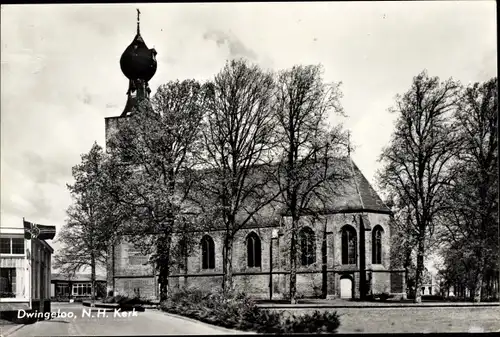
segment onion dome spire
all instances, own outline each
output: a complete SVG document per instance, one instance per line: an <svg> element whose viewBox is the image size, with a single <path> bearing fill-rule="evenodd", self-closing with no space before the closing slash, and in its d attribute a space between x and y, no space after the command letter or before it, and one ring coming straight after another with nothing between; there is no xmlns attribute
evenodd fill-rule
<svg viewBox="0 0 500 337"><path fill-rule="evenodd" d="M125 109L122 114L122 116L131 112L136 103L144 99L149 99L149 95L150 91L148 83L149 81L155 74L157 67L156 55L157 53L155 49L149 49L140 34L140 12L137 8L137 33L131 44L124 51L120 59L120 64L122 72L129 80L129 88L127 92L128 98Z"/></svg>

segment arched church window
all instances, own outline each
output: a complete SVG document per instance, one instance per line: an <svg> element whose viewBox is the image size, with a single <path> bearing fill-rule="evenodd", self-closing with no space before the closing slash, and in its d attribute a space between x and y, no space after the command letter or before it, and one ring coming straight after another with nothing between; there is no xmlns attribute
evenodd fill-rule
<svg viewBox="0 0 500 337"><path fill-rule="evenodd" d="M186 266L184 262L186 257L187 257L187 241L186 237L182 237L179 241L178 243L180 256L179 267L179 269L185 269Z"/></svg>
<svg viewBox="0 0 500 337"><path fill-rule="evenodd" d="M247 237L247 263L248 267L261 267L261 241L259 237L255 232L251 232Z"/></svg>
<svg viewBox="0 0 500 337"><path fill-rule="evenodd" d="M308 227L304 227L299 234L299 238L301 253L301 263L304 267L312 264L316 262L315 245L315 237L314 233L312 229Z"/></svg>
<svg viewBox="0 0 500 337"><path fill-rule="evenodd" d="M375 264L382 264L382 234L383 230L380 226L376 226L372 232L372 263Z"/></svg>
<svg viewBox="0 0 500 337"><path fill-rule="evenodd" d="M347 264L357 264L357 236L356 232L354 228L348 225L347 225L342 228L342 264L346 265Z"/></svg>
<svg viewBox="0 0 500 337"><path fill-rule="evenodd" d="M214 269L215 267L215 245L213 239L208 235L204 235L201 241L202 257L202 269Z"/></svg>

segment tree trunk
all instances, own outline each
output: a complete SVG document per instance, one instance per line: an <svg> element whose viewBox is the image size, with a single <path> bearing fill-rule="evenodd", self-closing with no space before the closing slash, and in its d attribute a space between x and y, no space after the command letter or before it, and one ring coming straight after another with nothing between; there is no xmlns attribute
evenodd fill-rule
<svg viewBox="0 0 500 337"><path fill-rule="evenodd" d="M417 258L416 274L415 287L415 296L414 303L421 303L422 290L421 289L423 281L424 261L424 255L425 251L424 238L420 238L418 245Z"/></svg>
<svg viewBox="0 0 500 337"><path fill-rule="evenodd" d="M404 271L405 269L404 275L404 279L406 287L406 292L407 298L409 297L411 293L411 288L410 290L411 285L409 283L409 271L407 266L404 266Z"/></svg>
<svg viewBox="0 0 500 337"><path fill-rule="evenodd" d="M91 307L95 307L95 291L96 285L95 287L96 281L96 264L95 255L92 251L90 258L91 258Z"/></svg>
<svg viewBox="0 0 500 337"><path fill-rule="evenodd" d="M292 220L291 238L290 255L290 304L297 304L296 293L296 282L297 260L296 253L297 249L296 244L296 230L298 226L298 217L293 217Z"/></svg>
<svg viewBox="0 0 500 337"><path fill-rule="evenodd" d="M500 297L500 278L498 275L494 275L496 276L493 276L493 283L492 288L493 286L492 297L495 298L497 301Z"/></svg>
<svg viewBox="0 0 500 337"><path fill-rule="evenodd" d="M112 249L112 296L114 296L116 295L116 291L115 274L115 258L116 260L115 251L115 245L113 242Z"/></svg>
<svg viewBox="0 0 500 337"><path fill-rule="evenodd" d="M188 280L187 276L188 272L188 262L189 264L188 256L189 256L187 244L187 238L185 238L184 243L183 250L184 268L184 287L186 287L187 289L188 284ZM185 230L184 235L186 232Z"/></svg>
<svg viewBox="0 0 500 337"><path fill-rule="evenodd" d="M483 284L485 269L486 262L481 247L476 253L479 262L477 268L476 276L475 281L473 288L473 302L481 302Z"/></svg>
<svg viewBox="0 0 500 337"><path fill-rule="evenodd" d="M324 222L323 235L321 250L322 254L322 298L327 298L328 291L328 281L327 264L328 260L327 251L327 222L325 218Z"/></svg>
<svg viewBox="0 0 500 337"><path fill-rule="evenodd" d="M170 272L169 263L171 243L171 233L166 233L159 238L158 247L159 253L159 271L160 293L160 301L163 301L167 299L169 294L169 270Z"/></svg>
<svg viewBox="0 0 500 337"><path fill-rule="evenodd" d="M224 264L223 287L223 292L226 294L230 293L233 289L233 284L232 255L232 251L233 241L231 236L227 233L225 237L224 254L224 259L223 264Z"/></svg>
<svg viewBox="0 0 500 337"><path fill-rule="evenodd" d="M478 270L479 269L477 273L474 285L473 294L473 302L480 302L481 300L481 295L483 279L483 269L480 262L480 266L478 266Z"/></svg>
<svg viewBox="0 0 500 337"><path fill-rule="evenodd" d="M410 275L411 257L411 249L407 246L405 246L405 252L403 266L405 270L405 280L407 297L411 297L413 295L412 292L412 287L414 284L412 285L410 281Z"/></svg>
<svg viewBox="0 0 500 337"><path fill-rule="evenodd" d="M491 297L491 279L489 275L488 274L485 278L483 290L481 296L482 294L482 301L487 299Z"/></svg>

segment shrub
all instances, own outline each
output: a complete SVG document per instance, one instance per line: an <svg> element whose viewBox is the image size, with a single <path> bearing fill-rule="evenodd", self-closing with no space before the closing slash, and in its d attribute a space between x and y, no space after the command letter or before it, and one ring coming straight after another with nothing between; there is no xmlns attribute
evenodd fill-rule
<svg viewBox="0 0 500 337"><path fill-rule="evenodd" d="M284 323L285 327L283 329L285 333L308 333L335 332L340 324L339 317L336 312L321 312L317 310L311 314L299 315L301 316L292 315L286 319Z"/></svg>
<svg viewBox="0 0 500 337"><path fill-rule="evenodd" d="M115 303L115 298L114 296L110 296L108 297L107 297L103 299L103 303Z"/></svg>
<svg viewBox="0 0 500 337"><path fill-rule="evenodd" d="M50 299L54 302L68 302L70 298L68 297L70 296L56 296L58 297L53 297Z"/></svg>
<svg viewBox="0 0 500 337"><path fill-rule="evenodd" d="M73 298L74 302L80 303L84 301L90 300L90 298L83 297L79 297L77 298Z"/></svg>
<svg viewBox="0 0 500 337"><path fill-rule="evenodd" d="M125 296L119 295L115 295L117 296L110 296L103 299L103 303L107 303L128 304L138 304L136 305L144 304L151 305L158 304L148 299L145 299L137 297L132 297L132 298Z"/></svg>
<svg viewBox="0 0 500 337"><path fill-rule="evenodd" d="M444 297L439 295L422 295L422 300L437 301L443 301L444 299Z"/></svg>
<svg viewBox="0 0 500 337"><path fill-rule="evenodd" d="M376 300L385 301L391 298L394 298L395 296L386 292L382 292L384 293L379 293L371 294L371 295L367 297L367 299L372 301Z"/></svg>
<svg viewBox="0 0 500 337"><path fill-rule="evenodd" d="M488 296L490 297L486 297L482 299L481 298L481 302L498 302L499 300L499 298L494 296Z"/></svg>
<svg viewBox="0 0 500 337"><path fill-rule="evenodd" d="M240 330L251 330L263 333L283 333L306 332L316 333L327 332L335 332L340 323L336 312L330 313L326 312L322 313L318 311L311 315L295 316L284 319L283 312L264 310L256 306L255 302L243 293L233 292L225 295L220 291L205 293L199 290L182 289L172 295L165 301L161 303L161 309L168 312L194 318L207 323Z"/></svg>

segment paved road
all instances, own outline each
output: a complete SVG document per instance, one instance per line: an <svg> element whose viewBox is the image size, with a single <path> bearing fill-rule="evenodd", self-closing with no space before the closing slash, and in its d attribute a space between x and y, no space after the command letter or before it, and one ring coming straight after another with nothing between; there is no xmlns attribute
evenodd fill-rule
<svg viewBox="0 0 500 337"><path fill-rule="evenodd" d="M175 317L171 316L159 311L153 310L147 310L143 312L116 314L112 311L104 312L98 312L96 308L88 316L90 308L84 307L80 304L73 304L66 303L62 304L53 304L52 311L57 312L60 308L61 316L45 321L39 321L33 324L27 325L9 335L9 337L32 336L80 336L105 335L110 336L123 335L138 336L142 335L189 334L237 334L239 332L213 326L199 322Z"/></svg>

